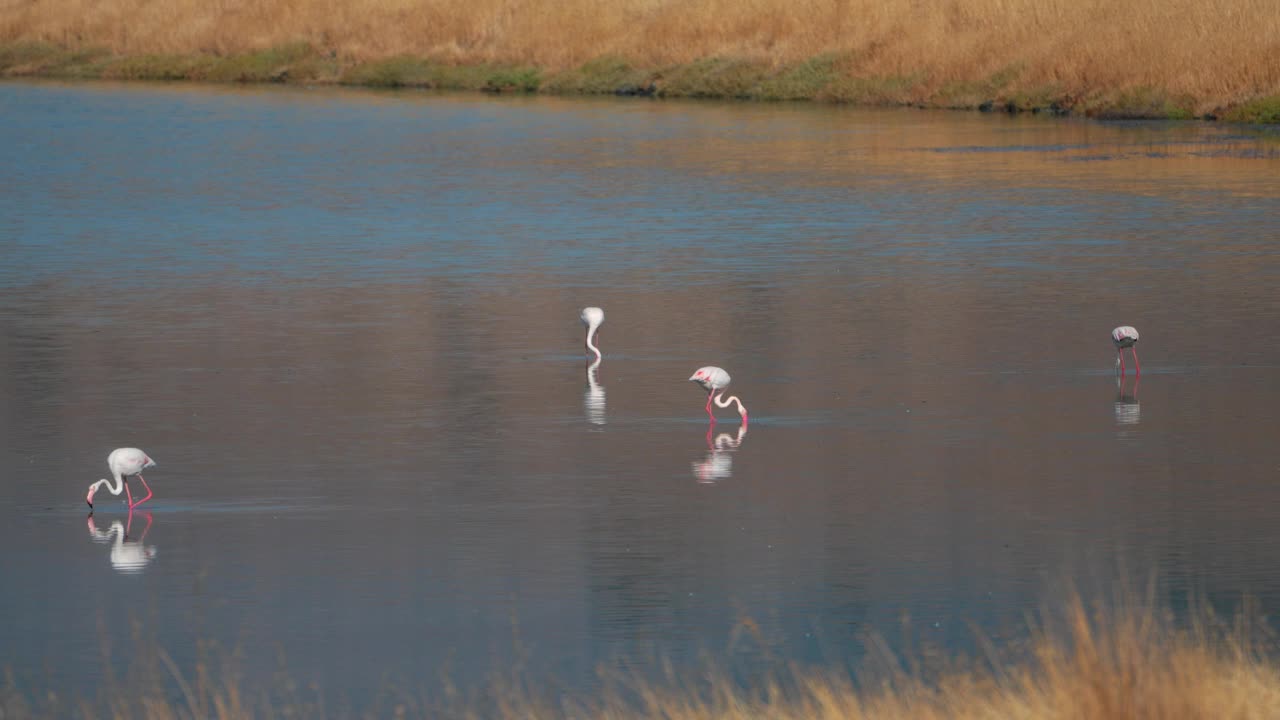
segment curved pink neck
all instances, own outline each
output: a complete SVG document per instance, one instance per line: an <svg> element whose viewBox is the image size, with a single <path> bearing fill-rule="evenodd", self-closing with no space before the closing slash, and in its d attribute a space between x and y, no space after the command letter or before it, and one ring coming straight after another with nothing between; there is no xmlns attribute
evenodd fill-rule
<svg viewBox="0 0 1280 720"><path fill-rule="evenodd" d="M736 403L738 412L743 419L747 419L748 415L746 408L737 396L731 396L725 399L725 393L723 390L719 395L714 397L714 401L717 406L721 408L727 408Z"/></svg>

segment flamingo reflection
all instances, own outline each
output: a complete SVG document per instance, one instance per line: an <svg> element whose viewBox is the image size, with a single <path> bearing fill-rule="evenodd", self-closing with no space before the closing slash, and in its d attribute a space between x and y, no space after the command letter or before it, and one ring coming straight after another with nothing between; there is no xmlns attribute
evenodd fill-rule
<svg viewBox="0 0 1280 720"><path fill-rule="evenodd" d="M1117 393L1114 405L1114 415L1116 424L1122 426L1135 425L1139 423L1141 418L1141 409L1138 397L1138 388L1140 381L1140 376L1134 377L1131 389L1127 388L1126 378L1122 376L1117 379Z"/></svg>
<svg viewBox="0 0 1280 720"><path fill-rule="evenodd" d="M714 420L709 424L706 436L708 452L703 460L691 462L693 474L699 483L710 484L732 476L732 452L739 448L747 432L747 428L745 424L739 426L736 436L728 433L721 433L713 437L716 424Z"/></svg>
<svg viewBox="0 0 1280 720"><path fill-rule="evenodd" d="M142 511L146 523L139 538L133 539L130 535L134 513L130 510L126 523L114 519L107 530L99 530L95 523L93 513L89 513L87 520L87 528L93 541L100 544L111 544L110 563L117 572L131 574L142 572L150 561L156 557L157 551L156 546L145 546L144 542L152 523L152 515L148 512Z"/></svg>
<svg viewBox="0 0 1280 720"><path fill-rule="evenodd" d="M587 387L585 391L583 400L586 417L591 424L598 425L606 425L606 395L604 387L598 382L597 373L602 358L598 357L586 367L586 377Z"/></svg>

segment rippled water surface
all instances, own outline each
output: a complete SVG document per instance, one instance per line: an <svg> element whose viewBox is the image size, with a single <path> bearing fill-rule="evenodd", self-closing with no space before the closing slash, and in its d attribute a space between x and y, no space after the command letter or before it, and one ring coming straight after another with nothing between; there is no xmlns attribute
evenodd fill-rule
<svg viewBox="0 0 1280 720"><path fill-rule="evenodd" d="M275 668L281 654L292 674L356 699L392 677L423 686L444 675L466 688L519 665L536 680L590 692L599 666L718 663L750 675L777 661L857 667L869 632L898 640L904 616L921 642L963 651L977 628L997 638L1014 632L1063 578L1156 577L1162 600L1198 593L1227 608L1248 592L1271 614L1280 608L1280 135L1275 129L794 106L197 88L0 84L0 462L5 498L0 534L0 660L28 685L89 691L104 679L104 645L122 662L137 631L189 664L198 638L240 647L250 668ZM89 519L82 498L113 447L138 445L160 463L146 474L156 496L132 517L105 491ZM730 409L709 429L702 392L685 380L701 365L722 365L751 413L748 431ZM1109 330L1124 323L1139 327L1142 376L1117 386ZM602 364L586 368L578 310L603 306Z"/></svg>

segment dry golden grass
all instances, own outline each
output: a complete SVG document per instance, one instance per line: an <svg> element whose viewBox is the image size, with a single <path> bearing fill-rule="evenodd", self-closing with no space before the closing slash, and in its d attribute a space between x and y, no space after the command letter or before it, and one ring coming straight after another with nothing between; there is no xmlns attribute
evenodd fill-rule
<svg viewBox="0 0 1280 720"><path fill-rule="evenodd" d="M228 55L303 43L348 65L408 56L449 64L531 66L553 74L605 57L656 73L711 59L723 59L759 74L816 62L835 79L805 86L815 98L866 99L848 80L896 81L870 98L890 102L972 105L977 97L1034 105L1046 99L1083 109L1100 104L1160 110L1164 104L1198 114L1280 94L1280 0L791 0L0 0L0 44L43 42L70 49L103 48L122 55ZM703 73L726 73L722 64Z"/></svg>
<svg viewBox="0 0 1280 720"><path fill-rule="evenodd" d="M35 703L15 689L0 690L0 717L71 717L158 720L213 717L222 720L281 717L457 717L709 720L1100 720L1262 720L1280 717L1280 670L1262 645L1266 630L1243 614L1231 623L1221 623L1205 612L1190 626L1175 624L1167 614L1150 610L1149 603L1128 598L1116 605L1120 610L1090 610L1076 597L1052 613L1057 620L1033 630L1026 649L991 648L983 661L952 662L943 669L904 671L897 660L881 652L879 667L858 685L845 676L800 669L789 673L783 682L745 690L712 674L698 674L692 684L671 673L663 687L614 679L613 689L598 698L550 701L517 681L496 684L478 703L446 692L440 702L419 693L386 692L373 708L344 712L328 710L314 687L301 692L290 681L277 679L282 688L268 691L247 691L235 671L215 680L203 664L188 677L161 651L142 652L128 678L119 681L127 689L95 702L67 702L51 692Z"/></svg>

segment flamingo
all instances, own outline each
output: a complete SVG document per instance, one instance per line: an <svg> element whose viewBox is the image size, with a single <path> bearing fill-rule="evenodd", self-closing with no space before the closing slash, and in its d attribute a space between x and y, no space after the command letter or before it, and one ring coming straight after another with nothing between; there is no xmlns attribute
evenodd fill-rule
<svg viewBox="0 0 1280 720"><path fill-rule="evenodd" d="M726 408L735 402L745 428L748 422L748 414L746 408L737 396L731 396L725 399L724 389L730 384L730 375L721 368L713 366L707 366L699 369L689 378L689 382L695 382L708 391L706 410L712 421L715 421L712 405L713 401L719 408Z"/></svg>
<svg viewBox="0 0 1280 720"><path fill-rule="evenodd" d="M1135 374L1140 376L1140 366L1136 352L1136 345L1139 340L1139 333L1133 326L1121 326L1113 329L1111 336L1117 351L1117 364L1121 377L1125 372L1123 356L1123 350L1127 348L1131 349L1135 366Z"/></svg>
<svg viewBox="0 0 1280 720"><path fill-rule="evenodd" d="M598 347L592 344L592 340L593 336L598 336L599 327L603 324L605 318L603 310L598 307L586 307L581 311L580 318L583 324L587 326L585 344L587 350L595 354L598 362L602 357L601 353Z"/></svg>
<svg viewBox="0 0 1280 720"><path fill-rule="evenodd" d="M114 488L108 479L102 479L90 485L86 499L89 507L93 509L93 498L97 490L104 486L114 495L119 495L123 486L128 500L130 510L152 498L152 492L141 474L142 470L157 465L142 449L132 448L119 448L109 453L108 464L115 482ZM128 476L137 476L147 490L147 495L135 503L132 499L127 480Z"/></svg>

